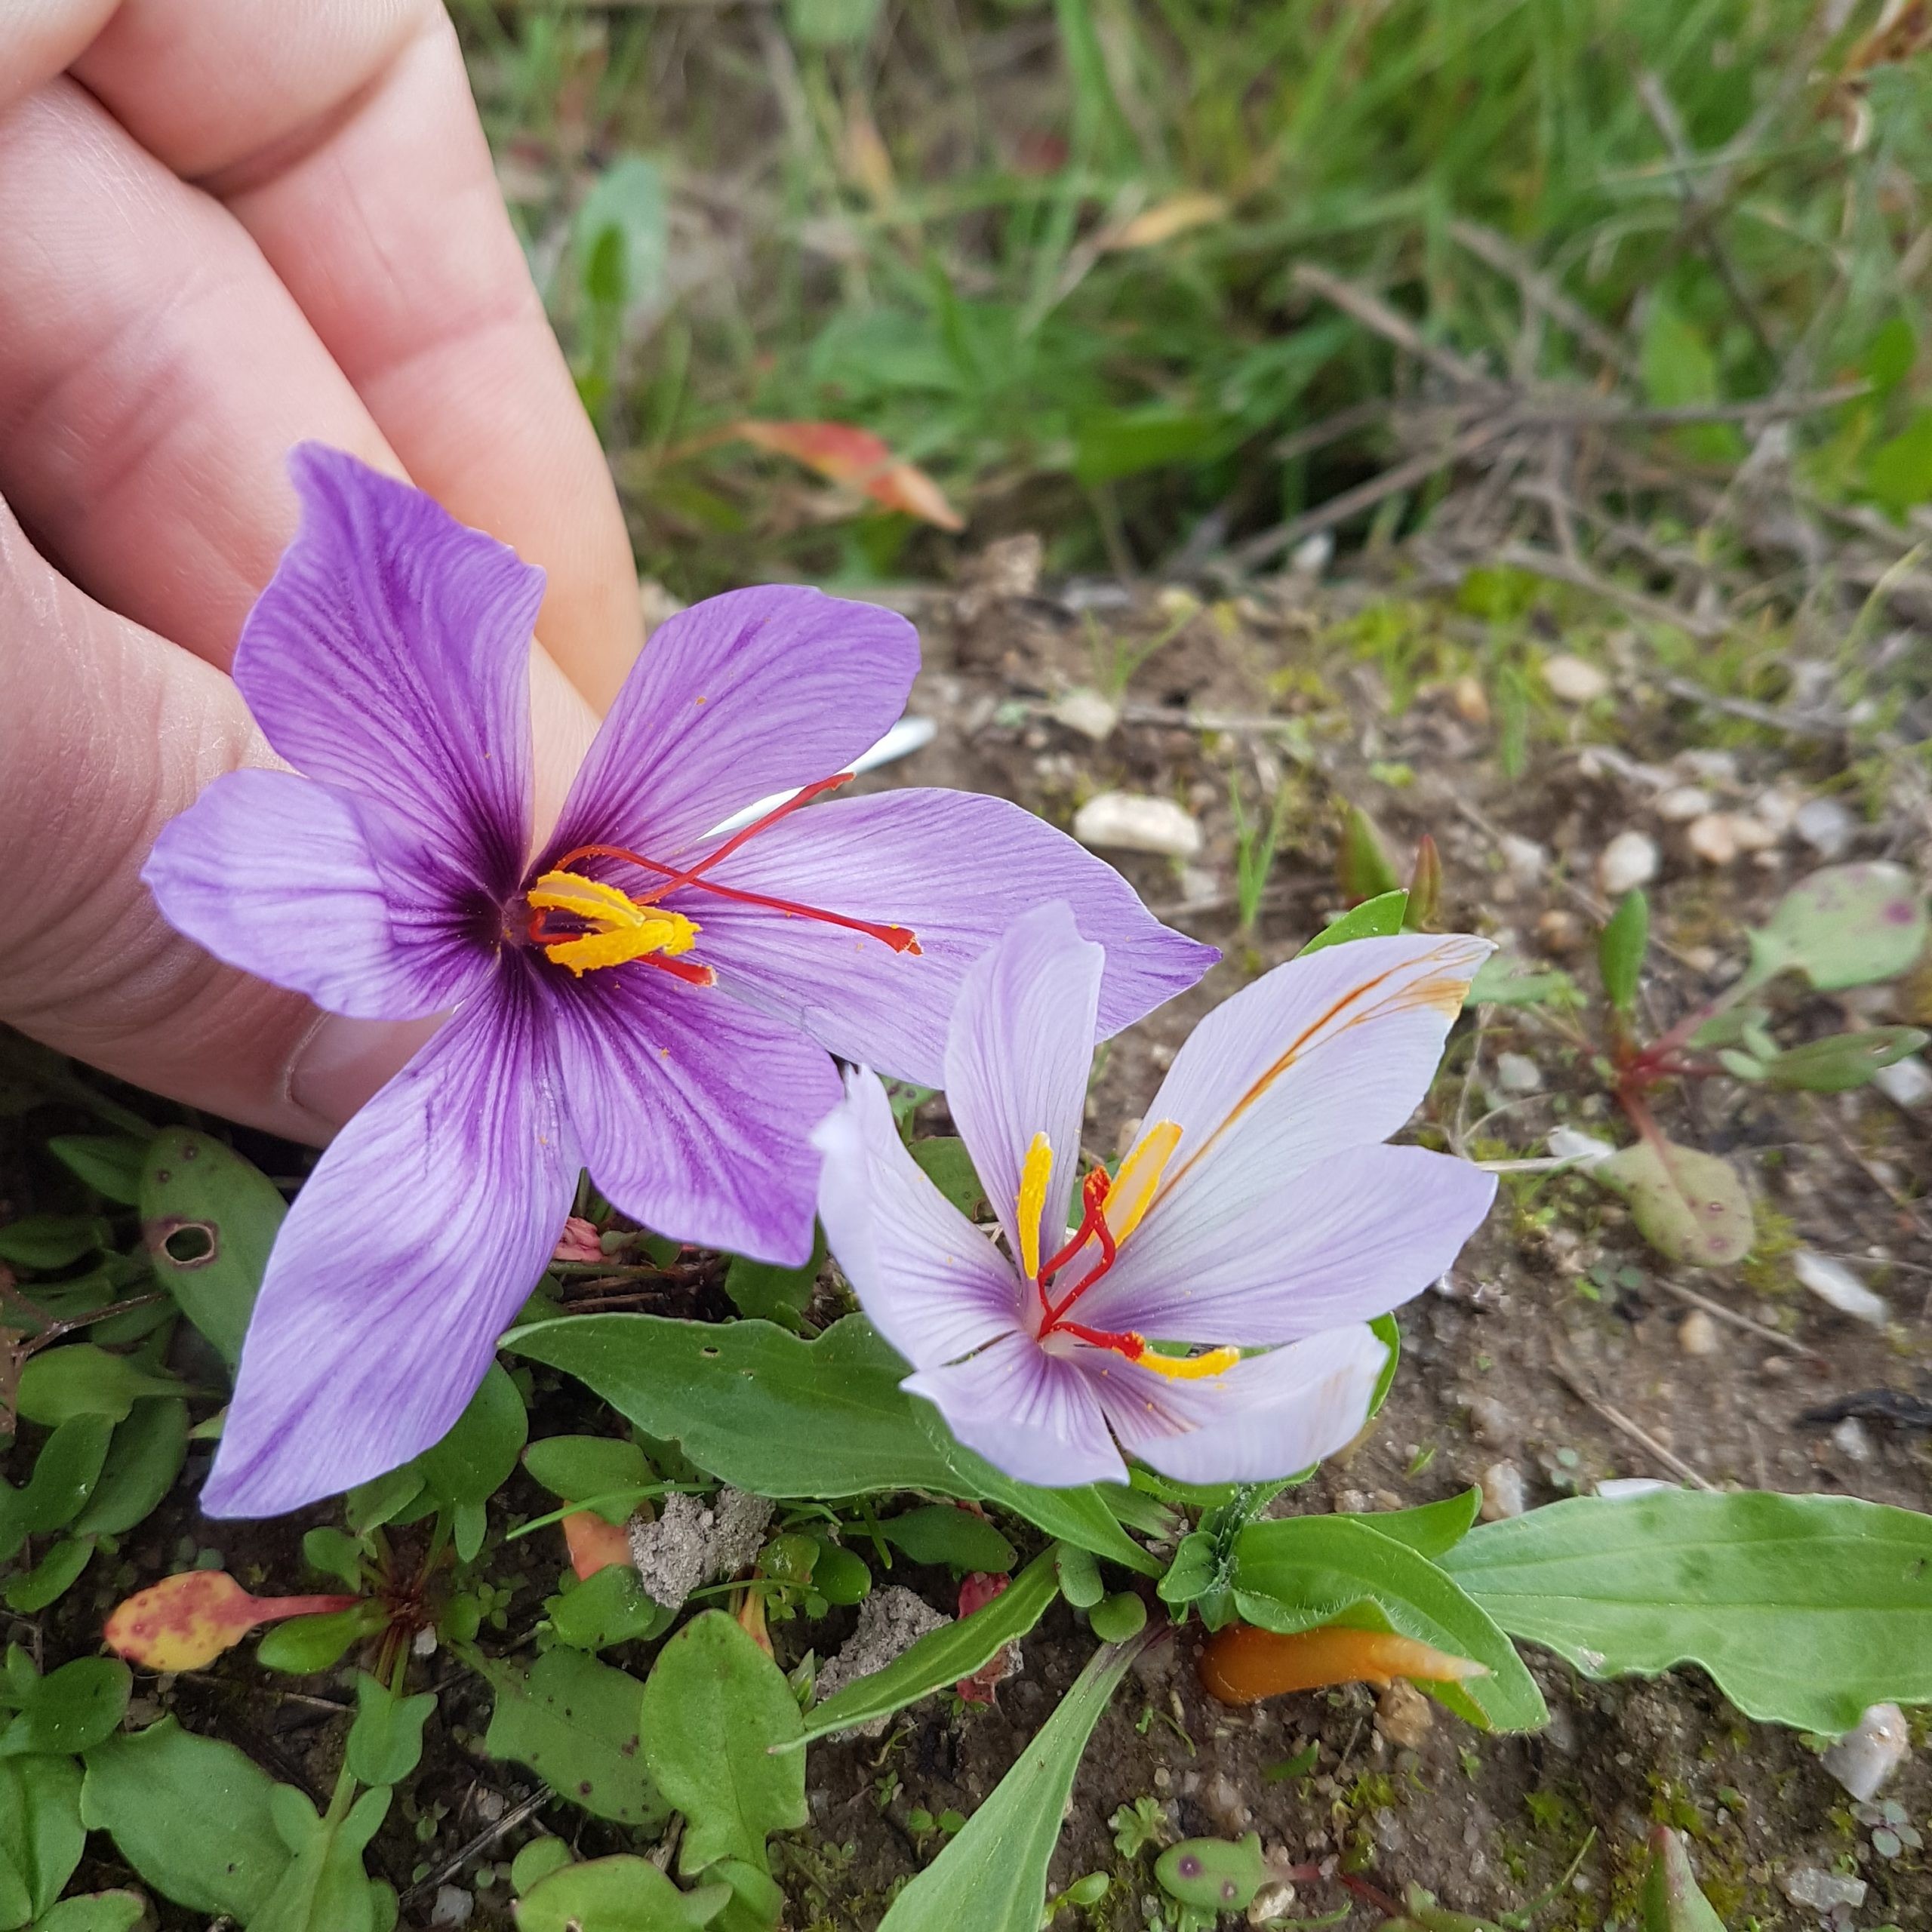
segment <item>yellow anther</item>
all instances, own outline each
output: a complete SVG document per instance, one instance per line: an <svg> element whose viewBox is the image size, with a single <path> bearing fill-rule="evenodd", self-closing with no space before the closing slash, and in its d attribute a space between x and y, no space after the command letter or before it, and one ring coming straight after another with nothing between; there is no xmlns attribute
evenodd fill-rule
<svg viewBox="0 0 1932 1932"><path fill-rule="evenodd" d="M1185 1380L1204 1379L1220 1375L1237 1364L1242 1358L1239 1349L1229 1346L1217 1347L1195 1357L1174 1357L1158 1353L1144 1347L1135 1360L1137 1365L1171 1379Z"/></svg>
<svg viewBox="0 0 1932 1932"><path fill-rule="evenodd" d="M559 912L582 921L591 930L543 945L546 958L580 977L586 971L618 964L653 953L676 955L689 951L700 928L681 914L638 903L613 885L567 871L555 871L540 876L526 897L532 910Z"/></svg>
<svg viewBox="0 0 1932 1932"><path fill-rule="evenodd" d="M1017 1197L1017 1219L1021 1263L1025 1276L1030 1281L1038 1277L1041 1263L1039 1231L1052 1169L1052 1150L1048 1137L1042 1131L1035 1135L1023 1161Z"/></svg>
<svg viewBox="0 0 1932 1932"><path fill-rule="evenodd" d="M1115 1244L1123 1243L1143 1218L1182 1135L1179 1124L1164 1119L1146 1128L1123 1161L1106 1198L1104 1216Z"/></svg>

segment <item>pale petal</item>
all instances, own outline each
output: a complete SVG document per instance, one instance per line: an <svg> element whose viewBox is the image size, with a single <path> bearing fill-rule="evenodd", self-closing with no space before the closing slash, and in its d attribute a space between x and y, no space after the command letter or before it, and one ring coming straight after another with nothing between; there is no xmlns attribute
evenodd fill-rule
<svg viewBox="0 0 1932 1932"><path fill-rule="evenodd" d="M1109 1434L1102 1405L1090 1380L1072 1359L1050 1355L1023 1333L1014 1332L995 1341L963 1362L918 1372L901 1386L936 1404L955 1437L1009 1475L1036 1486L1054 1488L1126 1480L1127 1469Z"/></svg>
<svg viewBox="0 0 1932 1932"><path fill-rule="evenodd" d="M817 1206L829 1244L872 1323L899 1353L918 1367L939 1367L1013 1329L1020 1318L1021 1289L1013 1269L989 1238L950 1204L914 1162L900 1137L884 1088L871 1072L857 1069L847 1076L845 1097L814 1132L813 1144L823 1158Z"/></svg>
<svg viewBox="0 0 1932 1932"><path fill-rule="evenodd" d="M1490 1209L1497 1181L1470 1163L1411 1146L1368 1146L1331 1155L1280 1184L1251 1143L1232 1136L1187 1188L1159 1202L1121 1250L1115 1266L1078 1303L1078 1318L1091 1325L1198 1343L1257 1346L1286 1343L1391 1311L1438 1278Z"/></svg>
<svg viewBox="0 0 1932 1932"><path fill-rule="evenodd" d="M1203 1484L1275 1480L1309 1467L1346 1445L1362 1428L1388 1350L1364 1326L1327 1332L1241 1362L1219 1376L1188 1380L1161 1376L1098 1351L1083 1350L1080 1357L1121 1445L1128 1453L1177 1481Z"/></svg>
<svg viewBox="0 0 1932 1932"><path fill-rule="evenodd" d="M666 900L705 928L697 955L715 964L728 988L792 1019L839 1057L931 1086L944 1080L945 1040L964 971L1026 912L1057 900L1069 904L1081 936L1106 949L1097 1023L1103 1037L1121 1029L1195 982L1219 955L1157 923L1119 874L1046 823L1004 799L940 790L906 789L813 805L761 832L716 870L718 882L854 917L912 928L922 952L901 955L860 933L684 890Z"/></svg>
<svg viewBox="0 0 1932 1932"><path fill-rule="evenodd" d="M293 1509L396 1467L446 1434L483 1378L498 1336L536 1285L561 1227L580 1164L559 1100L559 1081L541 1006L528 980L512 974L463 1009L341 1131L300 1192L278 1238L244 1346L233 1401L202 1507L213 1516L266 1516Z"/></svg>
<svg viewBox="0 0 1932 1932"><path fill-rule="evenodd" d="M1026 1252L1017 1218L1022 1168L1035 1135L1045 1135L1052 1164L1044 1204L1027 1236L1038 1238L1038 1254L1048 1257L1063 1244L1080 1155L1080 1138L1105 955L1102 948L1081 938L1069 906L1058 901L1027 913L965 973L952 1022L945 1065L946 1103L1017 1258Z"/></svg>

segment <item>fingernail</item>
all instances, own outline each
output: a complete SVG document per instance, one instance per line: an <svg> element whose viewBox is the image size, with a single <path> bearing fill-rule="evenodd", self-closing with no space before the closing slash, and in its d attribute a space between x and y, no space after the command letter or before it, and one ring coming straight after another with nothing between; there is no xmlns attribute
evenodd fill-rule
<svg viewBox="0 0 1932 1932"><path fill-rule="evenodd" d="M291 1100L315 1119L318 1139L329 1137L396 1074L436 1032L447 1015L404 1021L379 1021L324 1015L293 1060L288 1084Z"/></svg>

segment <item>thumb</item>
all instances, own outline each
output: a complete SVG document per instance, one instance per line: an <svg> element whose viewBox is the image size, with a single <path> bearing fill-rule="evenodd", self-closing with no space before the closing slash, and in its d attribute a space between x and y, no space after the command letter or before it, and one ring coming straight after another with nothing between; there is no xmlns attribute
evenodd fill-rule
<svg viewBox="0 0 1932 1932"><path fill-rule="evenodd" d="M158 830L225 771L277 762L227 676L197 657L94 601L47 565L0 502L0 1020L45 1044L151 1091L291 1138L321 1142L395 1072L439 1023L360 1021L322 1014L301 996L263 983L217 961L165 924L138 873ZM539 820L552 817L594 722L540 650L533 654Z"/></svg>

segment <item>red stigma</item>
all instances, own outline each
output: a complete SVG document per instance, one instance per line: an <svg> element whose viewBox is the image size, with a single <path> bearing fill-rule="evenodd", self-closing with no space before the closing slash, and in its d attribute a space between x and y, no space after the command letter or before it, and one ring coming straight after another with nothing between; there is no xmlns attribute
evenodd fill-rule
<svg viewBox="0 0 1932 1932"><path fill-rule="evenodd" d="M1063 1329L1076 1337L1137 1359L1142 1347L1138 1337L1089 1329L1066 1319L1067 1312L1112 1267L1118 1252L1115 1241L1104 1216L1112 1183L1105 1169L1095 1168L1081 1182L1083 1219L1064 1247L1042 1264L1035 1281L1044 1318L1036 1339L1041 1340L1057 1329ZM1102 1254L1092 1268L1057 1303L1049 1296L1048 1280L1081 1251L1090 1241L1097 1241Z"/></svg>
<svg viewBox="0 0 1932 1932"><path fill-rule="evenodd" d="M849 783L855 774L847 771L808 785L792 798L733 835L717 849L688 867L674 866L623 847L598 844L580 845L550 863L548 870L565 870L579 860L593 857L614 859L662 875L659 882L635 900L640 906L657 905L674 891L697 890L734 903L757 906L786 916L806 918L855 931L878 940L897 953L919 955L921 951L915 934L906 927L860 919L795 901L719 884L704 875L763 831L823 794ZM564 937L543 928L542 913L534 914L529 930L533 941L540 944ZM706 978L693 983L711 983L709 969L694 969L653 956L648 962L689 978L694 971L704 971Z"/></svg>

